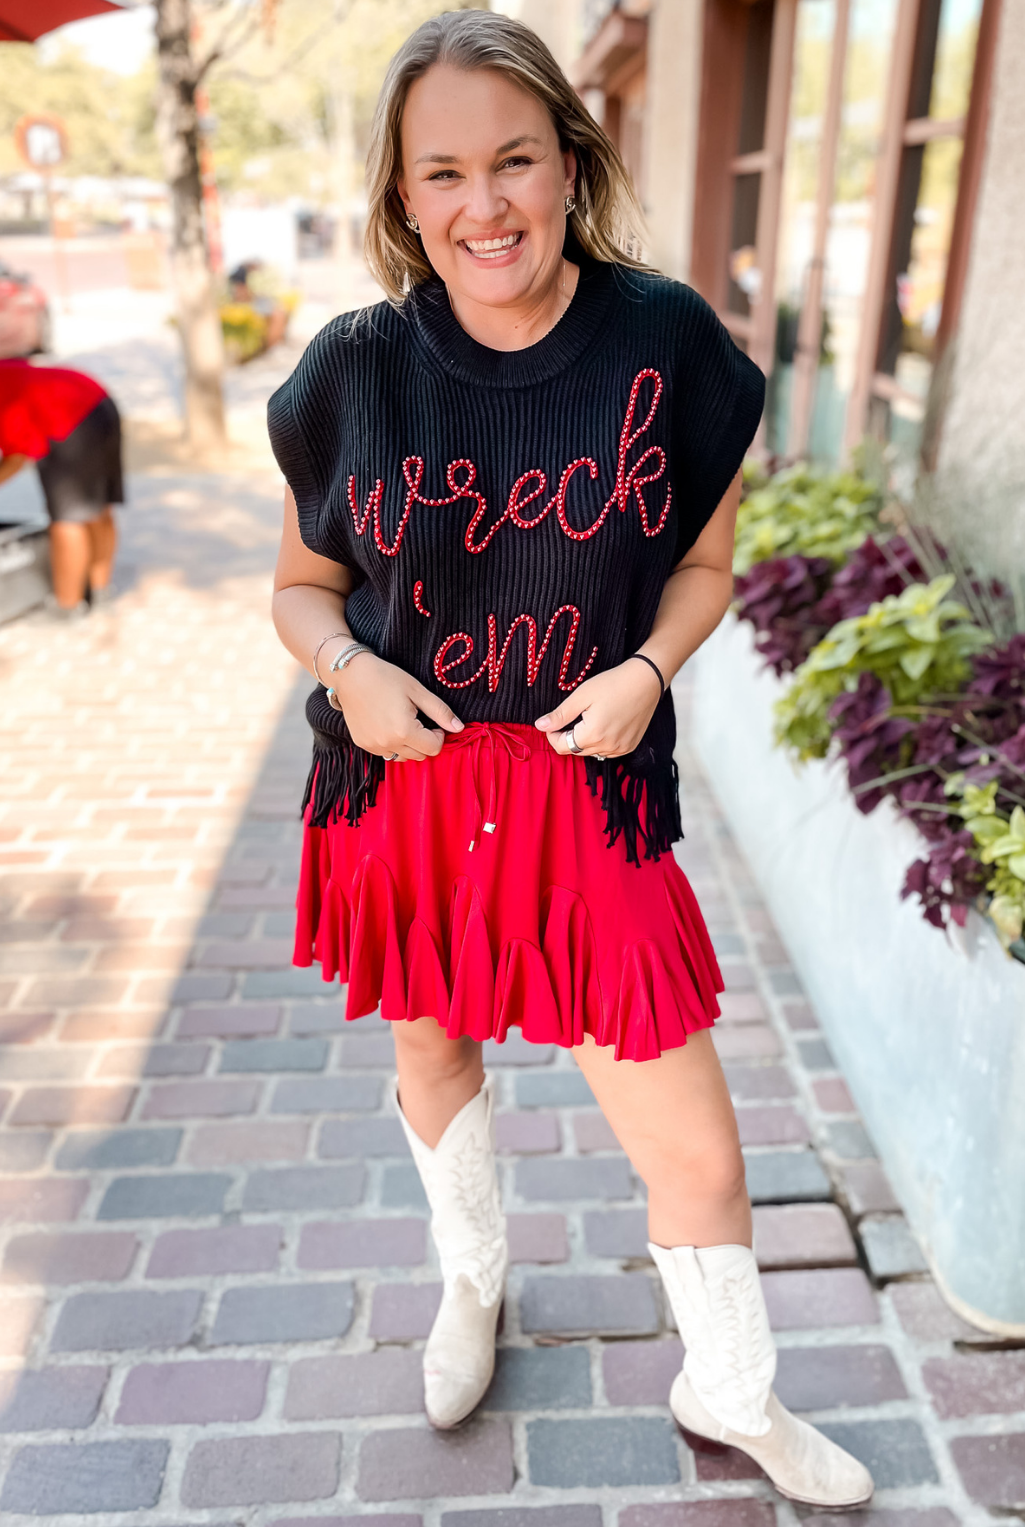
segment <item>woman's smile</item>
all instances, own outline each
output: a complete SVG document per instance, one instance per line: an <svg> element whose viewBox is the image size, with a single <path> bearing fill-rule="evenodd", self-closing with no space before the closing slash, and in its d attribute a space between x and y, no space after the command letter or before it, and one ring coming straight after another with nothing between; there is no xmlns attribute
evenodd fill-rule
<svg viewBox="0 0 1025 1527"><path fill-rule="evenodd" d="M457 245L476 262L503 265L511 264L519 257L526 235L524 230L518 230L494 236L457 239Z"/></svg>

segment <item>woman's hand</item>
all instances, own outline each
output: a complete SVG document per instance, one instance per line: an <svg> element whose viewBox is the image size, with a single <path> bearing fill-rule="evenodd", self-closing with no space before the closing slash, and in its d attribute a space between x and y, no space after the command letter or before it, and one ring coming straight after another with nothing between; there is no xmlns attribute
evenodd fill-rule
<svg viewBox="0 0 1025 1527"><path fill-rule="evenodd" d="M534 726L548 734L550 744L559 753L570 753L567 728L580 716L572 730L580 753L613 757L629 753L638 745L648 726L661 695L658 679L646 663L627 659L617 667L592 677L581 684L554 711L537 719Z"/></svg>
<svg viewBox="0 0 1025 1527"><path fill-rule="evenodd" d="M355 655L340 674L329 674L330 657L352 642L336 642L325 648L327 661L320 666L326 682L333 685L353 742L367 752L402 761L421 761L440 752L447 734L462 731L463 724L445 703L402 669L366 652ZM416 717L419 710L438 724L432 728L425 727Z"/></svg>

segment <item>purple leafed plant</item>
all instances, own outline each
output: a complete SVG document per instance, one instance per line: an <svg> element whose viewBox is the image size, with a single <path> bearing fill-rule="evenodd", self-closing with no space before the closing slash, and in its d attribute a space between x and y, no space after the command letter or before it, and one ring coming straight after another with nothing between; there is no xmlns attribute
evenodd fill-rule
<svg viewBox="0 0 1025 1527"><path fill-rule="evenodd" d="M927 579L910 544L901 536L880 544L870 535L838 571L827 559L796 555L755 564L748 574L736 577L737 615L753 624L757 630L756 649L778 676L795 671L824 636L841 620L866 613L870 606L888 595L899 595L908 584Z"/></svg>
<svg viewBox="0 0 1025 1527"><path fill-rule="evenodd" d="M756 649L778 676L797 669L826 631L810 615L834 578L833 564L826 558L794 555L754 564L750 572L735 579L738 616L754 625L757 632Z"/></svg>
<svg viewBox="0 0 1025 1527"><path fill-rule="evenodd" d="M1001 809L1025 803L1025 633L975 657L972 677L964 693L936 698L930 704L895 710L890 693L875 675L861 673L856 690L840 695L831 708L833 733L858 810L869 814L887 795L927 840L927 852L908 869L902 895L919 897L926 920L940 928L949 920L963 926L968 910L984 897L991 870L979 861L973 839L959 815L951 814L945 783L955 773L982 787L996 779ZM779 677L796 670L820 640L840 621L866 612L871 605L929 577L910 542L900 535L880 544L870 536L838 570L825 559L794 556L760 563L736 580L738 616L756 626L758 651Z"/></svg>

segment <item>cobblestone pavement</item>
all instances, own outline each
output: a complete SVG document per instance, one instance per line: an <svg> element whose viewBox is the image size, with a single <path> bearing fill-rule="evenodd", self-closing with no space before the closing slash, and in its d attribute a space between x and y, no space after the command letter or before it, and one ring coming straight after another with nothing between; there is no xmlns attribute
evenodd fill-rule
<svg viewBox="0 0 1025 1527"><path fill-rule="evenodd" d="M339 991L288 965L298 834L295 813L309 746L300 715L306 684L276 643L266 612L280 491L269 472L138 479L124 524L131 586L109 611L70 631L30 620L0 632L4 802L0 815L0 1309L0 1509L7 1527L98 1520L113 1527L297 1527L371 1516L380 1527L542 1527L792 1527L796 1514L739 1455L694 1458L670 1423L665 1399L680 1356L646 1253L643 1195L567 1054L511 1042L488 1057L500 1080L500 1157L515 1257L496 1380L477 1418L456 1434L432 1434L421 1413L420 1350L439 1295L422 1194L386 1097L391 1041L378 1017L345 1025ZM880 1487L875 1509L855 1519L885 1527L952 1527L1025 1512L1025 1352L998 1349L947 1311L927 1277L847 1090L704 779L684 751L687 839L680 852L712 926L728 987L716 1039L739 1111L771 1316L781 1345L778 1392L871 1464Z"/></svg>

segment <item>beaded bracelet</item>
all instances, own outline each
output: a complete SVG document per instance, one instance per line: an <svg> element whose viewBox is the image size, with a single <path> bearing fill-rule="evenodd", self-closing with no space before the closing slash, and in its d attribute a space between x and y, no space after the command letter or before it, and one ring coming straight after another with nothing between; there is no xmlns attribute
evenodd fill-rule
<svg viewBox="0 0 1025 1527"><path fill-rule="evenodd" d="M630 654L631 657L644 662L652 669L658 679L660 686L660 701L664 697L665 691L665 683L661 671L652 659L641 653Z"/></svg>

